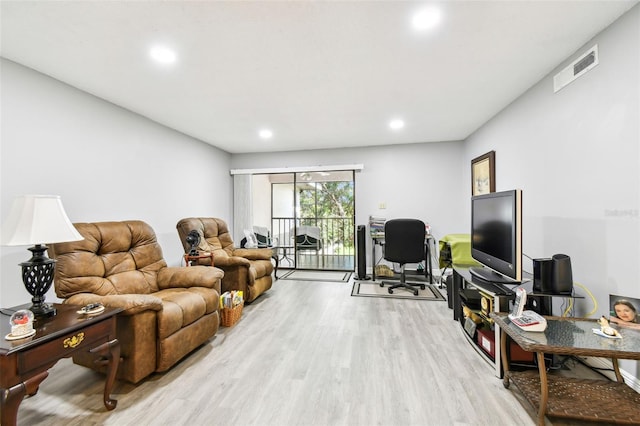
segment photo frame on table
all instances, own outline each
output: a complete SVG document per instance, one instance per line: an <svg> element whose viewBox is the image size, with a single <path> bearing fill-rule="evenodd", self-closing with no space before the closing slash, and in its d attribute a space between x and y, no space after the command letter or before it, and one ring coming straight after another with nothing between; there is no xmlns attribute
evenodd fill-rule
<svg viewBox="0 0 640 426"><path fill-rule="evenodd" d="M640 325L640 299L631 297L609 294L610 314L611 317L615 317L620 319L622 323L632 323ZM622 309L623 315L616 311L617 306Z"/></svg>
<svg viewBox="0 0 640 426"><path fill-rule="evenodd" d="M495 151L491 151L475 158L471 162L472 196L481 195L495 192Z"/></svg>

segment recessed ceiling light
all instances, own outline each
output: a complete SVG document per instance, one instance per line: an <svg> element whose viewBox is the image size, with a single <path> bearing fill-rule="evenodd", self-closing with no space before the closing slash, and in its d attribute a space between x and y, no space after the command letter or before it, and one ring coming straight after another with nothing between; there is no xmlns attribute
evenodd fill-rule
<svg viewBox="0 0 640 426"><path fill-rule="evenodd" d="M149 51L150 55L155 61L159 63L166 64L174 63L176 59L176 55L174 51L166 47L160 46L155 46Z"/></svg>
<svg viewBox="0 0 640 426"><path fill-rule="evenodd" d="M265 139L269 139L273 136L273 132L271 130L267 129L263 129L259 131L259 134L260 138Z"/></svg>
<svg viewBox="0 0 640 426"><path fill-rule="evenodd" d="M399 119L394 119L389 123L389 127L394 130L398 130L403 128L405 124L403 120Z"/></svg>
<svg viewBox="0 0 640 426"><path fill-rule="evenodd" d="M442 15L440 9L434 6L430 6L421 10L414 15L412 19L413 28L420 31L427 30L433 28L439 24L441 20Z"/></svg>

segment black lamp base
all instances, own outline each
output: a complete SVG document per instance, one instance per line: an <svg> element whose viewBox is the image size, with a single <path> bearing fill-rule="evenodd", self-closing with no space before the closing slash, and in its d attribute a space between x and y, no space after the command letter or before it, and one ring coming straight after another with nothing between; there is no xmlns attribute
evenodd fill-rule
<svg viewBox="0 0 640 426"><path fill-rule="evenodd" d="M44 302L46 294L52 285L55 267L55 260L50 259L44 254L47 249L45 245L37 245L28 249L34 254L29 261L21 263L22 269L22 276L25 287L32 296L32 305L29 309L34 313L35 318L48 318L56 315L56 309Z"/></svg>
<svg viewBox="0 0 640 426"><path fill-rule="evenodd" d="M36 305L35 303L28 309L33 313L35 318L49 318L55 316L57 312L56 308L49 304L43 303Z"/></svg>

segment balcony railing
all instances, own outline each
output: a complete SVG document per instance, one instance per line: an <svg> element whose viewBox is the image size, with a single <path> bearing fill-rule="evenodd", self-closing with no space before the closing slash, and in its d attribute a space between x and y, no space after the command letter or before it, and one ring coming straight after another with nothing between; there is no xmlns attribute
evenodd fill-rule
<svg viewBox="0 0 640 426"><path fill-rule="evenodd" d="M279 247L280 267L286 268L313 269L346 270L350 271L354 270L354 241L355 235L353 218L334 217L324 218L308 218L272 217L272 235ZM295 242L296 230L299 226L312 226L318 228L321 241L320 248L317 252L312 250L297 251Z"/></svg>

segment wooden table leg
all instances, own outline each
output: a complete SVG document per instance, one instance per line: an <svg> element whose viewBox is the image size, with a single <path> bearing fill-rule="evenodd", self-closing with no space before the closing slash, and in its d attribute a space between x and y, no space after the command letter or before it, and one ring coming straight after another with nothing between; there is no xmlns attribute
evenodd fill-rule
<svg viewBox="0 0 640 426"><path fill-rule="evenodd" d="M41 382L48 377L48 371L44 371L31 378L8 389L0 389L0 408L1 414L0 423L1 425L12 426L16 425L18 409L20 404L26 395L35 395L37 392Z"/></svg>
<svg viewBox="0 0 640 426"><path fill-rule="evenodd" d="M110 411L116 408L117 404L117 400L111 398L110 395L115 381L117 370L120 360L120 345L118 339L114 339L90 350L91 353L99 353L106 352L108 359L106 360L107 368L107 378L105 384L103 399L106 409ZM103 359L96 362L105 362Z"/></svg>
<svg viewBox="0 0 640 426"><path fill-rule="evenodd" d="M620 371L618 362L617 358L611 358L612 362L617 381L617 382L622 383L624 383L624 379L621 374Z"/></svg>
<svg viewBox="0 0 640 426"><path fill-rule="evenodd" d="M548 388L547 375L544 354L543 352L536 352L539 372L541 390L540 391L540 404L538 412L538 426L545 426L545 415L547 407L548 397Z"/></svg>
<svg viewBox="0 0 640 426"><path fill-rule="evenodd" d="M500 334L500 346L502 363L503 373L503 386L508 389L510 385L509 376L509 370L510 368L508 359L507 348L507 339L509 338L506 332L501 329Z"/></svg>

